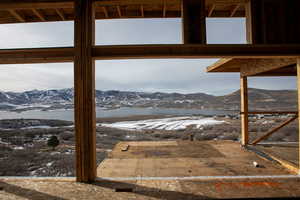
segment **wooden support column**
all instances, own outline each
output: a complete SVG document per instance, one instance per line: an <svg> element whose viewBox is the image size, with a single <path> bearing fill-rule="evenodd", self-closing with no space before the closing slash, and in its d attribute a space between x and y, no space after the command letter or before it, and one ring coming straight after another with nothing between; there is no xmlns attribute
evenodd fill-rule
<svg viewBox="0 0 300 200"><path fill-rule="evenodd" d="M299 158L298 159L298 174L300 174L300 58L298 58L297 61L297 79L298 95L298 116L299 116L298 120L299 124L298 122L299 129L298 134L299 135L298 150L299 151L298 154Z"/></svg>
<svg viewBox="0 0 300 200"><path fill-rule="evenodd" d="M184 44L206 44L206 15L205 4L205 0L182 0L182 26L183 40Z"/></svg>
<svg viewBox="0 0 300 200"><path fill-rule="evenodd" d="M241 96L241 141L242 145L247 145L248 143L249 138L248 133L248 90L247 77L242 77L240 78L241 86L240 90Z"/></svg>
<svg viewBox="0 0 300 200"><path fill-rule="evenodd" d="M95 180L96 176L96 157L95 116L95 61L92 57L92 47L95 43L95 17L93 0L75 0L75 41L74 78L74 88L75 96L74 100L75 108L75 123L76 145L76 177L78 182L91 182Z"/></svg>

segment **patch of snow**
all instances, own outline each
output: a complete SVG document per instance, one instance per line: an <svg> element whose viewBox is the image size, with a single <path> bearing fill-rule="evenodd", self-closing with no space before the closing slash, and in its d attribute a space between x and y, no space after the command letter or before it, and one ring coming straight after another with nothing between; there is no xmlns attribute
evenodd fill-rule
<svg viewBox="0 0 300 200"><path fill-rule="evenodd" d="M40 126L30 126L22 128L20 129L47 129L54 128L56 127L51 127L46 125L42 125Z"/></svg>
<svg viewBox="0 0 300 200"><path fill-rule="evenodd" d="M25 148L21 146L17 146L17 147L12 148L15 150L23 150Z"/></svg>
<svg viewBox="0 0 300 200"><path fill-rule="evenodd" d="M47 167L51 167L52 166L54 162L50 162L46 164Z"/></svg>
<svg viewBox="0 0 300 200"><path fill-rule="evenodd" d="M60 152L51 152L50 155L55 155L62 154Z"/></svg>
<svg viewBox="0 0 300 200"><path fill-rule="evenodd" d="M149 129L166 130L183 130L187 128L189 126L194 126L199 129L205 126L211 125L215 125L219 124L226 123L225 121L217 120L213 118L193 117L175 117L171 118L155 119L146 120L134 121L130 121L118 122L110 124L104 123L99 125L101 125L107 127L122 129L129 130L145 130Z"/></svg>

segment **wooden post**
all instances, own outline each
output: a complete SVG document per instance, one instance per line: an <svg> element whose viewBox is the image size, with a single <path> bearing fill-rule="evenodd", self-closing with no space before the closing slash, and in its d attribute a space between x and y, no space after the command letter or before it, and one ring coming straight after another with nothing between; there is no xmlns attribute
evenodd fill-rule
<svg viewBox="0 0 300 200"><path fill-rule="evenodd" d="M247 77L242 77L240 78L241 86L241 90L240 88L241 96L241 141L243 146L248 144L249 137L248 134L248 92Z"/></svg>
<svg viewBox="0 0 300 200"><path fill-rule="evenodd" d="M91 182L95 180L96 176L96 148L95 125L96 127L95 118L95 61L92 57L92 47L95 43L95 17L94 13L93 0L75 0L75 35L74 46L75 50L74 67L74 90L75 96L74 100L75 108L75 123L76 145L76 177L78 182Z"/></svg>
<svg viewBox="0 0 300 200"><path fill-rule="evenodd" d="M298 139L300 142L300 58L298 58L297 61L297 80L298 96L298 117L299 115L298 119L299 132L298 130L299 139ZM300 143L298 143L298 152L299 150L298 154L299 158L298 159L298 170L299 168L298 174L300 174Z"/></svg>
<svg viewBox="0 0 300 200"><path fill-rule="evenodd" d="M205 0L182 0L182 25L183 40L184 44L206 44L206 15L205 4Z"/></svg>

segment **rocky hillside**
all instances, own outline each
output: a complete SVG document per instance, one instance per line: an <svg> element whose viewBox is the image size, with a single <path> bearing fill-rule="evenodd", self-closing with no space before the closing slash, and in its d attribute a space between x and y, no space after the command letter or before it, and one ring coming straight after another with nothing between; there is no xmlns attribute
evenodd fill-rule
<svg viewBox="0 0 300 200"><path fill-rule="evenodd" d="M110 91L104 91L96 90L96 102L97 106L106 108L131 107L152 107L175 108L185 108L229 110L239 110L240 102L240 93L239 91L223 96L215 96L202 93L187 94L173 93L162 93L158 92L154 93L118 91L114 90ZM20 93L14 92L0 92L0 110L21 111L32 109L50 110L57 109L66 109L73 108L73 101L74 91L70 87L69 89L53 90L33 90ZM249 89L249 104L252 109L296 109L297 105L296 91L292 90L285 90L279 91L255 89Z"/></svg>

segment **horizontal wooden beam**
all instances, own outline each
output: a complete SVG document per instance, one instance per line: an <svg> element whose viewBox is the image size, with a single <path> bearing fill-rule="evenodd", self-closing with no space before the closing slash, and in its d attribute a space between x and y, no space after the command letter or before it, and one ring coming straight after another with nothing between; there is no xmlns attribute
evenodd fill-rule
<svg viewBox="0 0 300 200"><path fill-rule="evenodd" d="M191 44L187 45L177 44L167 44L165 45L119 45L97 46L93 47L93 57L96 59L152 59L163 58L161 59L170 58L276 58L280 57L285 58L292 58L300 56L300 45L232 45L195 45Z"/></svg>
<svg viewBox="0 0 300 200"><path fill-rule="evenodd" d="M118 45L96 46L92 47L92 55L94 59L102 60L113 59L149 59L184 58L188 59L199 58L255 58L257 57L262 58L295 57L300 56L300 45L243 45L197 45L168 44L164 45ZM8 49L0 50L0 64L35 63L68 62L73 62L74 52L73 47L58 47L56 48L46 48L24 49Z"/></svg>
<svg viewBox="0 0 300 200"><path fill-rule="evenodd" d="M295 63L296 65L296 57L291 58L273 57L267 58L227 58L221 59L215 63L207 67L207 72L241 72L241 76L295 76L296 74Z"/></svg>
<svg viewBox="0 0 300 200"><path fill-rule="evenodd" d="M248 60L246 60L241 64L240 73L241 71L241 76L253 76L258 74L267 72L278 69L295 64L296 64L296 58L278 58L274 59L256 59L252 61Z"/></svg>
<svg viewBox="0 0 300 200"><path fill-rule="evenodd" d="M72 62L73 60L74 55L73 48L71 47L65 47L61 48L48 48L26 49L18 49L4 50L0 50L0 64L17 64L36 63L45 63L66 62Z"/></svg>
<svg viewBox="0 0 300 200"><path fill-rule="evenodd" d="M299 112L295 111L249 111L248 114L282 114L280 115L289 114L296 114ZM240 113L243 114L243 112Z"/></svg>

